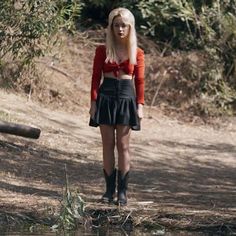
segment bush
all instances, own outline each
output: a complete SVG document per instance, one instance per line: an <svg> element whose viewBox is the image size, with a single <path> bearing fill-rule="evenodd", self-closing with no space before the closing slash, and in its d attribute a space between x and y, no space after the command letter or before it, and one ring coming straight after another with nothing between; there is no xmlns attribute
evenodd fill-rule
<svg viewBox="0 0 236 236"><path fill-rule="evenodd" d="M236 1L230 1L226 0L222 1L203 1L171 0L141 0L138 4L139 9L146 22L142 27L143 32L147 35L151 36L157 43L162 42L170 44L172 49L183 50L195 50L193 49L203 50L207 58L207 65L202 73L201 81L199 89L202 96L208 96L212 98L211 102L223 112L226 110L232 110L236 103L236 84L234 79L235 73L236 37Z"/></svg>
<svg viewBox="0 0 236 236"><path fill-rule="evenodd" d="M34 58L42 56L56 40L53 40L53 35L63 28L72 29L75 14L79 14L81 5L73 1L73 4L62 0L37 1L37 0L16 1L2 0L0 4L0 72L2 80L7 79L4 75L4 69L9 68L5 65L14 64L15 78L19 79L23 71L28 71L27 67L32 66ZM13 74L10 73L13 78Z"/></svg>

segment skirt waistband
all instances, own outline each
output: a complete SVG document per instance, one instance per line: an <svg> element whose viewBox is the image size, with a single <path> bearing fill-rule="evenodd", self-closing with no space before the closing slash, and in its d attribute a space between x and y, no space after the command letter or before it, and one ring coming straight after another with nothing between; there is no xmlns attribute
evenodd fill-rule
<svg viewBox="0 0 236 236"><path fill-rule="evenodd" d="M102 84L101 84L99 93L108 96L124 98L133 97L135 96L134 90L134 87L133 80L127 79L117 79L113 78L105 77Z"/></svg>
<svg viewBox="0 0 236 236"><path fill-rule="evenodd" d="M107 83L117 83L124 84L122 83L126 84L133 83L133 79L120 79L109 77L104 77L103 82L104 84L104 82Z"/></svg>

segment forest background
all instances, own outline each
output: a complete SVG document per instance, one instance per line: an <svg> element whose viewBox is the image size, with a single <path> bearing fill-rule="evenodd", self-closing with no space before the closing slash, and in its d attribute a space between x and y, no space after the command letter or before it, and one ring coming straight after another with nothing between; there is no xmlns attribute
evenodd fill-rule
<svg viewBox="0 0 236 236"><path fill-rule="evenodd" d="M98 30L106 27L107 16L110 10L118 6L128 7L135 15L137 30L140 40L144 38L152 41L152 46L146 45L144 49L146 53L155 53L156 57L168 58L167 69L161 75L158 67L152 71L155 76L148 78L146 83L147 105L161 105L160 102L164 100L165 106L173 107L191 112L195 115L205 116L234 115L236 111L236 84L235 79L236 35L236 0L203 0L199 1L189 0L172 0L110 1L106 0L100 1L93 0L85 1L59 0L39 1L35 0L19 1L2 0L0 6L0 86L4 88L23 91L32 95L36 94L39 79L35 67L36 59L45 55L58 41L57 33L62 31L71 36L91 30ZM180 63L172 60L176 55L181 57ZM194 53L194 57L182 56L190 53ZM171 83L165 82L171 78ZM162 85L163 93L159 90ZM166 80L166 73L169 77Z"/></svg>

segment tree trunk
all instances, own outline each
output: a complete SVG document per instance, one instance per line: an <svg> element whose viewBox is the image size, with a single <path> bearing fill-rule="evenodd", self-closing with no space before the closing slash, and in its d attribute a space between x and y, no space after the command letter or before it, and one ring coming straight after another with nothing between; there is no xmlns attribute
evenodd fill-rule
<svg viewBox="0 0 236 236"><path fill-rule="evenodd" d="M11 134L28 138L38 139L40 135L41 131L40 129L25 125L22 125L9 122L0 121L0 132L4 133Z"/></svg>

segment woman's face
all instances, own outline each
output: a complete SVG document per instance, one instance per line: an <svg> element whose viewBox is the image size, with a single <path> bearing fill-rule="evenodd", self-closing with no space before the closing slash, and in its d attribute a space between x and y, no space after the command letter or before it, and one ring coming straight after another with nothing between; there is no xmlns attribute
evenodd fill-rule
<svg viewBox="0 0 236 236"><path fill-rule="evenodd" d="M130 29L129 23L128 25L121 16L116 16L118 17L115 17L113 21L113 26L112 24L114 35L116 40L120 40L122 41L128 38Z"/></svg>

